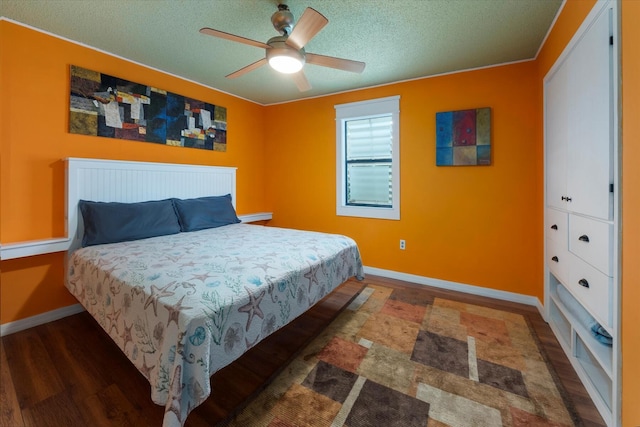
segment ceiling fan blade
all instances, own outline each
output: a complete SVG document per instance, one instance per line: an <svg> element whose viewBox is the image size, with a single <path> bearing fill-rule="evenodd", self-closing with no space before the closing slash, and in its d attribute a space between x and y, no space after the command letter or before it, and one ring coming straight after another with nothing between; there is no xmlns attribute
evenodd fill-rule
<svg viewBox="0 0 640 427"><path fill-rule="evenodd" d="M306 45L308 41L312 39L322 28L328 24L328 19L313 8L308 7L306 9L296 24L292 32L287 39L286 44L299 50Z"/></svg>
<svg viewBox="0 0 640 427"><path fill-rule="evenodd" d="M363 62L321 55L310 53L306 53L306 62L312 64L347 71L358 73L362 73L364 69L366 64Z"/></svg>
<svg viewBox="0 0 640 427"><path fill-rule="evenodd" d="M246 38L232 34L217 30L205 27L200 29L199 32L203 34L221 38L228 40L237 42L261 48L269 48L269 46L265 43Z"/></svg>
<svg viewBox="0 0 640 427"><path fill-rule="evenodd" d="M267 58L263 58L259 60L240 69L226 76L226 78L232 78L230 79L236 78L241 76L262 66L267 63Z"/></svg>
<svg viewBox="0 0 640 427"><path fill-rule="evenodd" d="M311 89L311 86L303 71L301 69L300 71L292 74L291 75L295 83L299 90L299 91L303 92L307 91Z"/></svg>

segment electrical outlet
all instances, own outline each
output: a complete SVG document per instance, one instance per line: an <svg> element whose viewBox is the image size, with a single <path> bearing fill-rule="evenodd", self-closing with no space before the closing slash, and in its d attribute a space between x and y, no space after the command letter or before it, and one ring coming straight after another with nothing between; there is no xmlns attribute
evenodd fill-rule
<svg viewBox="0 0 640 427"><path fill-rule="evenodd" d="M405 250L406 246L406 243L404 239L401 239L400 242L400 248L401 250Z"/></svg>

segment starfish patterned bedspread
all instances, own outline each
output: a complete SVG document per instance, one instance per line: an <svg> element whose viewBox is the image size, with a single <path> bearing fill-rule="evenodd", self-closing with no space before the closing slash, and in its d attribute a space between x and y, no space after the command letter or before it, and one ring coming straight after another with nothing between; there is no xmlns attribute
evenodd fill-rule
<svg viewBox="0 0 640 427"><path fill-rule="evenodd" d="M363 269L358 247L352 239L339 235L243 224L234 224L217 228L134 241L86 247L75 251L70 258L66 286L109 335L151 384L151 398L157 404L166 406L163 427L182 426L190 412L210 395L210 376L239 357L248 349L301 314L350 277L363 278Z"/></svg>

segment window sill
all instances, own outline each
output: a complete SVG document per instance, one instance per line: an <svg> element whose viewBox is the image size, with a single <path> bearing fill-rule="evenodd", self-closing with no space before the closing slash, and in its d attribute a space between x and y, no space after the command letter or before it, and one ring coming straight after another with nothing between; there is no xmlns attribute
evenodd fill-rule
<svg viewBox="0 0 640 427"><path fill-rule="evenodd" d="M389 208L358 207L355 206L338 206L336 213L339 216L343 216L391 220L400 220L400 213L399 209Z"/></svg>

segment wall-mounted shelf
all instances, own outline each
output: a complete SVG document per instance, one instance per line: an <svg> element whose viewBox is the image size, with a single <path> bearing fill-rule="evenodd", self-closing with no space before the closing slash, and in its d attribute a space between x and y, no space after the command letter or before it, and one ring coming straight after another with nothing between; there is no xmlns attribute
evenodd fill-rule
<svg viewBox="0 0 640 427"><path fill-rule="evenodd" d="M67 238L54 238L50 239L46 239L4 244L0 245L0 260L6 260L20 258L57 252L63 252L68 250L71 239Z"/></svg>
<svg viewBox="0 0 640 427"><path fill-rule="evenodd" d="M7 260L58 252L64 252L69 249L71 242L70 238L63 237L56 238L19 242L0 245L0 260ZM272 219L272 212L253 213L252 214L240 215L237 217L244 223L263 221L267 221Z"/></svg>

